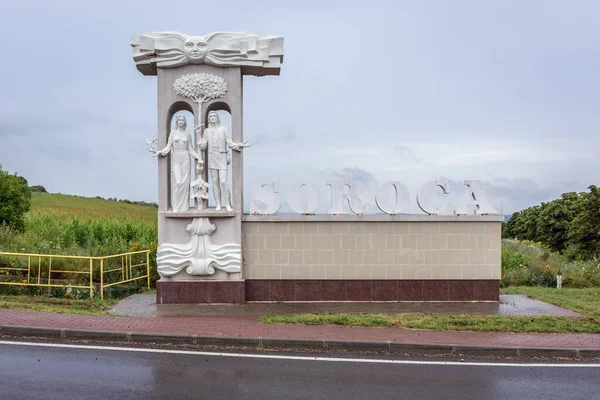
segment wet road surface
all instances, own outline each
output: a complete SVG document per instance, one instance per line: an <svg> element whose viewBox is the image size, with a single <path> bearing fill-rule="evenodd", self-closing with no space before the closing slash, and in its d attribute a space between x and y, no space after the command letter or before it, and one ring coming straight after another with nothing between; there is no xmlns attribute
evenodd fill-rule
<svg viewBox="0 0 600 400"><path fill-rule="evenodd" d="M0 344L0 399L66 399L70 398L153 399L269 399L274 398L297 399L343 399L358 398L381 399L417 398L422 399L589 399L596 398L600 392L600 365L576 363L579 367L535 365L549 361L477 360L478 365L465 365L423 364L423 362L444 362L461 360L442 358L415 358L354 355L297 353L276 353L272 359L269 354L261 353L259 358L254 358L246 353L229 353L225 356L184 351L178 353L167 350L137 348L132 351L125 348L109 350L101 348L72 348L65 344L54 344L35 346L4 342ZM347 359L327 361L309 358L326 356ZM288 356L308 357L308 359L280 358ZM520 364L498 366L497 362L507 364L516 363Z"/></svg>

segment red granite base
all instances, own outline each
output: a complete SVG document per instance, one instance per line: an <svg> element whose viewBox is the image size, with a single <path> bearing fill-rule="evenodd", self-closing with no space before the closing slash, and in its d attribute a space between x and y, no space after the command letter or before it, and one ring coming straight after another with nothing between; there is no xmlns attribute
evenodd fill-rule
<svg viewBox="0 0 600 400"><path fill-rule="evenodd" d="M499 280L494 280L248 280L244 281L157 281L157 304L241 303L248 301L296 301L300 302L341 301L499 301Z"/></svg>
<svg viewBox="0 0 600 400"><path fill-rule="evenodd" d="M299 301L303 302L314 301L499 301L499 280L246 280L246 301Z"/></svg>
<svg viewBox="0 0 600 400"><path fill-rule="evenodd" d="M158 304L188 304L211 303L245 303L245 288L244 281L162 281L158 280L156 285L157 293L156 298Z"/></svg>

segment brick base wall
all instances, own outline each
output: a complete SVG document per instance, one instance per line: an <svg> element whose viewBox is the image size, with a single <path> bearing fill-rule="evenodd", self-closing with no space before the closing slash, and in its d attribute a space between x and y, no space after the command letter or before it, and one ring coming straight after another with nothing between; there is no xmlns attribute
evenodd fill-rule
<svg viewBox="0 0 600 400"><path fill-rule="evenodd" d="M302 302L317 301L499 301L499 280L246 280L246 301L297 301Z"/></svg>
<svg viewBox="0 0 600 400"><path fill-rule="evenodd" d="M162 281L158 280L156 285L157 293L157 304L189 304L212 303L244 303L245 297L245 288L244 281Z"/></svg>

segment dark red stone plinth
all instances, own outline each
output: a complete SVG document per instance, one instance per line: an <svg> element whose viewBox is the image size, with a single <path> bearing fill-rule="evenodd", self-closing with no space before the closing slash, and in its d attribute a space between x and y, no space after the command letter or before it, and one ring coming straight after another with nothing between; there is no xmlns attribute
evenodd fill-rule
<svg viewBox="0 0 600 400"><path fill-rule="evenodd" d="M157 293L156 298L158 304L189 304L212 303L244 303L245 299L245 290L244 281L162 281L158 280L156 285Z"/></svg>
<svg viewBox="0 0 600 400"><path fill-rule="evenodd" d="M499 301L499 280L246 280L246 301L296 301L300 302L315 301Z"/></svg>

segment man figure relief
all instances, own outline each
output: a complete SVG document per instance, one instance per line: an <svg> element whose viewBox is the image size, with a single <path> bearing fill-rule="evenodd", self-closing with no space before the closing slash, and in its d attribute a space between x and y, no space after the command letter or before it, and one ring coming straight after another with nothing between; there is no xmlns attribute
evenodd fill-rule
<svg viewBox="0 0 600 400"><path fill-rule="evenodd" d="M240 152L243 147L251 146L247 140L242 143L235 143L228 135L227 129L220 126L220 120L216 111L210 111L208 114L208 128L205 129L199 142L198 143L201 150L207 150L208 154L207 163L212 182L213 192L216 207L214 211L220 211L224 204L226 211L233 211L231 201L230 190L227 181L227 171L230 158L227 148Z"/></svg>

